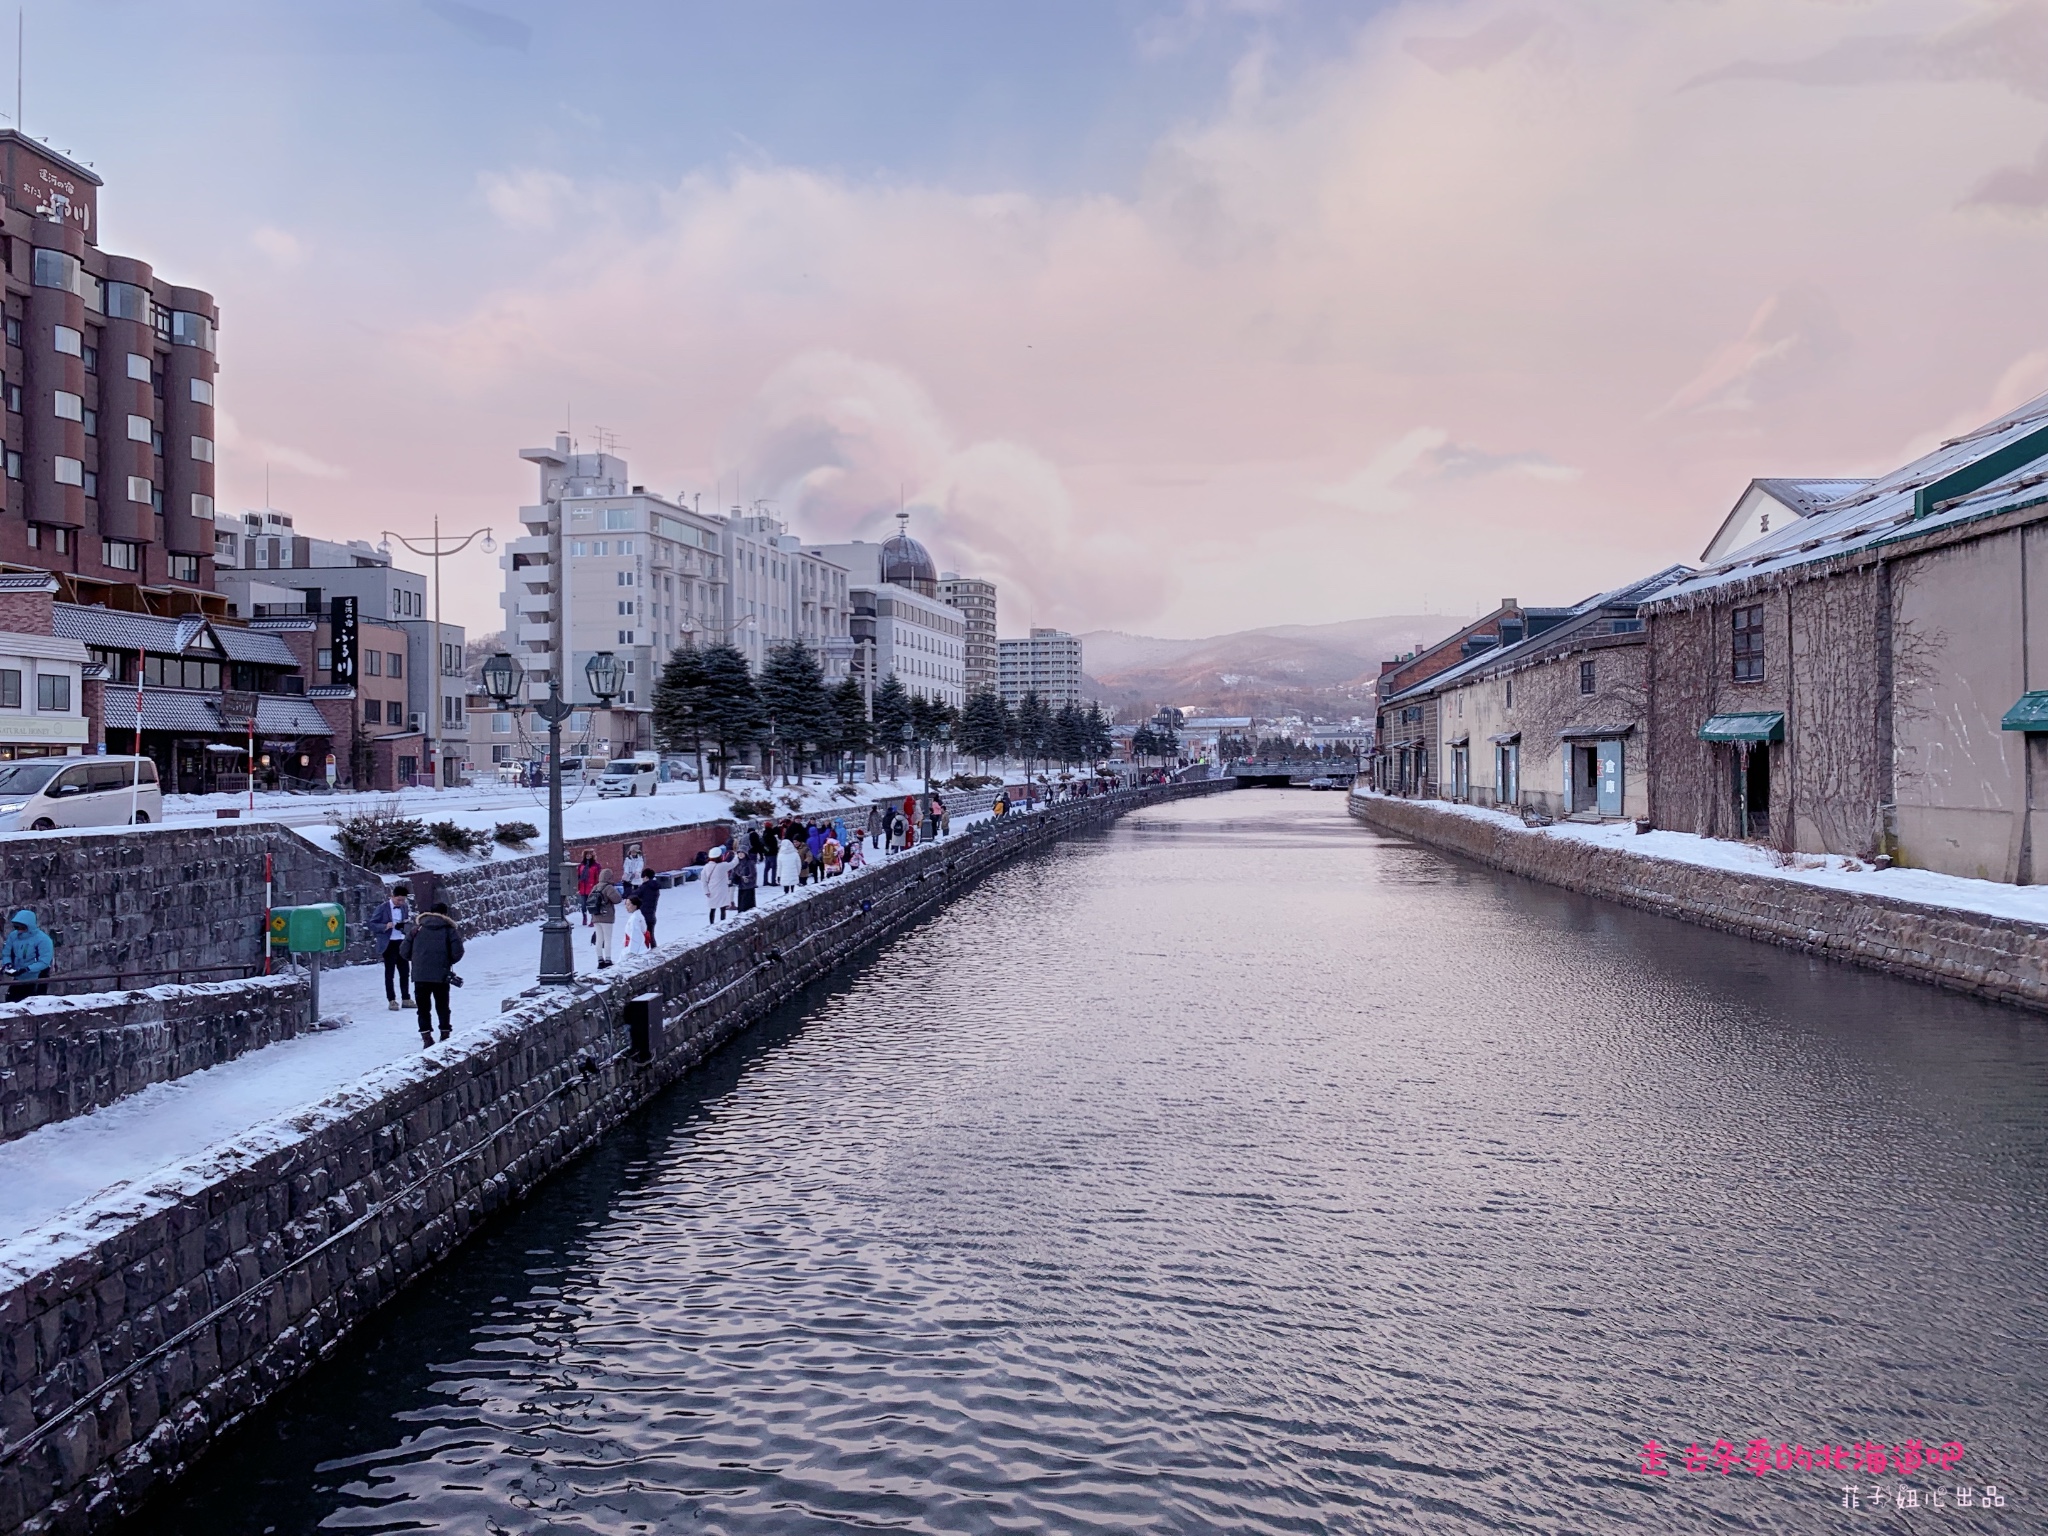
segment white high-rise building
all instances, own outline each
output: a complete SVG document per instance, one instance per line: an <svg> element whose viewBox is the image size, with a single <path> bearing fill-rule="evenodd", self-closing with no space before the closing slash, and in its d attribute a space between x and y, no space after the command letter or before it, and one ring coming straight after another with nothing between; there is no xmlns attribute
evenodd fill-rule
<svg viewBox="0 0 2048 1536"><path fill-rule="evenodd" d="M1082 693L1083 647L1079 637L1051 628L1032 628L1028 638L998 641L998 691L1007 705L1015 709L1027 691L1034 691L1054 712L1070 702L1079 706L1087 702Z"/></svg>
<svg viewBox="0 0 2048 1536"><path fill-rule="evenodd" d="M567 435L558 435L552 448L520 451L540 472L541 501L519 509L526 536L507 542L501 561L507 577L502 603L509 648L528 673L530 698L544 698L553 664L558 604L566 597L564 696L582 707L567 729L576 745L586 752L615 756L652 748L650 710L654 685L668 656L678 646L716 644L731 633L726 600L725 522L629 483L626 461L606 453L574 453ZM614 653L625 673L622 693L607 709L595 709L584 668L600 650ZM553 551L558 537L563 551L559 581Z"/></svg>
<svg viewBox="0 0 2048 1536"><path fill-rule="evenodd" d="M850 606L849 571L787 532L785 524L760 510L734 509L725 521L722 548L729 572L724 619L734 645L741 649L757 672L773 648L799 638L820 655L828 684L847 676L852 646L848 642Z"/></svg>

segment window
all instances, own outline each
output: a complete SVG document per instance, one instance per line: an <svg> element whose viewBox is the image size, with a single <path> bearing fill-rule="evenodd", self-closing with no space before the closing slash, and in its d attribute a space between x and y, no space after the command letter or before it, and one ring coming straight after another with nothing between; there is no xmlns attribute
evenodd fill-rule
<svg viewBox="0 0 2048 1536"><path fill-rule="evenodd" d="M1590 695L1596 693L1596 663L1592 660L1585 660L1579 664L1579 692L1583 695Z"/></svg>
<svg viewBox="0 0 2048 1536"><path fill-rule="evenodd" d="M54 461L54 478L58 484L83 486L83 462L74 458L59 456Z"/></svg>
<svg viewBox="0 0 2048 1536"><path fill-rule="evenodd" d="M633 637L635 632L630 629L617 630L617 643L627 645L633 644Z"/></svg>
<svg viewBox="0 0 2048 1536"><path fill-rule="evenodd" d="M82 357L83 339L81 334L78 330L58 324L53 330L53 343L55 351L65 354Z"/></svg>
<svg viewBox="0 0 2048 1536"><path fill-rule="evenodd" d="M143 477L131 476L127 478L128 497L130 501L153 506L154 488L151 481Z"/></svg>
<svg viewBox="0 0 2048 1536"><path fill-rule="evenodd" d="M35 286L62 290L82 294L84 290L81 265L77 259L60 250L39 248L33 251L32 279Z"/></svg>
<svg viewBox="0 0 2048 1536"><path fill-rule="evenodd" d="M98 370L99 350L97 346L88 343L83 349L83 360L85 372L90 375L96 375Z"/></svg>
<svg viewBox="0 0 2048 1536"><path fill-rule="evenodd" d="M132 320L148 325L151 320L150 298L147 290L132 284L111 281L105 284L104 300L106 313L109 317ZM147 378L146 372L139 377Z"/></svg>
<svg viewBox="0 0 2048 1536"><path fill-rule="evenodd" d="M173 311L170 318L170 337L174 345L197 347L211 352L214 348L214 330L212 322L206 317L195 312Z"/></svg>
<svg viewBox="0 0 2048 1536"><path fill-rule="evenodd" d="M634 544L631 539L617 541L617 553L621 555L631 555L634 551Z"/></svg>
<svg viewBox="0 0 2048 1536"><path fill-rule="evenodd" d="M604 526L608 530L629 530L634 526L631 508L612 508L606 510Z"/></svg>
<svg viewBox="0 0 2048 1536"><path fill-rule="evenodd" d="M367 676L381 676L383 653L372 650L363 653L364 671Z"/></svg>
<svg viewBox="0 0 2048 1536"><path fill-rule="evenodd" d="M214 392L212 383L207 380L195 377L189 380L191 402L209 406L214 405Z"/></svg>
<svg viewBox="0 0 2048 1536"><path fill-rule="evenodd" d="M315 662L316 670L327 672L332 672L332 649L323 647L317 649Z"/></svg>
<svg viewBox="0 0 2048 1536"><path fill-rule="evenodd" d="M615 584L621 586L631 586L633 582L633 572L626 570L621 570L615 573Z"/></svg>
<svg viewBox="0 0 2048 1536"><path fill-rule="evenodd" d="M64 527L57 527L52 530L54 552L61 554L69 553L71 549L71 530Z"/></svg>
<svg viewBox="0 0 2048 1536"><path fill-rule="evenodd" d="M462 647L445 642L442 646L441 671L444 676L456 677L462 675L463 665Z"/></svg>
<svg viewBox="0 0 2048 1536"><path fill-rule="evenodd" d="M87 407L82 414L84 430L87 436L96 437L98 433L98 414L96 410Z"/></svg>
<svg viewBox="0 0 2048 1536"><path fill-rule="evenodd" d="M377 724L382 723L382 706L381 701L374 699L369 699L364 702L364 721L369 724Z"/></svg>
<svg viewBox="0 0 2048 1536"><path fill-rule="evenodd" d="M402 678L404 674L404 653L388 653L388 670L387 675L393 678Z"/></svg>
<svg viewBox="0 0 2048 1536"><path fill-rule="evenodd" d="M464 724L462 698L444 694L442 701L442 719L444 725L460 727Z"/></svg>
<svg viewBox="0 0 2048 1536"><path fill-rule="evenodd" d="M86 496L94 499L98 498L98 475L96 471L87 470L84 475L83 488Z"/></svg>
<svg viewBox="0 0 2048 1536"><path fill-rule="evenodd" d="M53 410L56 418L82 422L84 418L83 400L80 395L58 389L54 394Z"/></svg>
<svg viewBox="0 0 2048 1536"><path fill-rule="evenodd" d="M1736 682L1756 682L1764 679L1764 652L1763 605L1757 604L1737 608L1732 612L1731 677Z"/></svg>
<svg viewBox="0 0 2048 1536"><path fill-rule="evenodd" d="M139 546L132 542L104 538L102 559L104 564L110 568L131 571L139 569Z"/></svg>
<svg viewBox="0 0 2048 1536"><path fill-rule="evenodd" d="M127 356L127 374L130 379L145 382L152 380L152 363L150 357L130 352Z"/></svg>
<svg viewBox="0 0 2048 1536"><path fill-rule="evenodd" d="M616 605L616 610L619 615L629 615L633 613L634 609L634 604L630 601L619 601Z"/></svg>
<svg viewBox="0 0 2048 1536"><path fill-rule="evenodd" d="M71 708L71 679L68 674L39 674L38 679L38 709L47 712L69 712Z"/></svg>
<svg viewBox="0 0 2048 1536"><path fill-rule="evenodd" d="M494 744L492 748L492 763L497 764L509 763L513 760L512 753L513 749L510 744Z"/></svg>
<svg viewBox="0 0 2048 1536"><path fill-rule="evenodd" d="M512 727L510 713L494 713L491 718L491 731L495 734L501 734L510 735Z"/></svg>
<svg viewBox="0 0 2048 1536"><path fill-rule="evenodd" d="M215 506L213 496L193 493L190 502L190 515L198 520L213 521L215 516Z"/></svg>
<svg viewBox="0 0 2048 1536"><path fill-rule="evenodd" d="M0 708L19 709L22 705L22 672L14 669L0 669Z"/></svg>
<svg viewBox="0 0 2048 1536"><path fill-rule="evenodd" d="M199 556L191 554L174 554L168 557L168 578L174 581L197 583L200 579Z"/></svg>
<svg viewBox="0 0 2048 1536"><path fill-rule="evenodd" d="M127 436L130 441L147 443L152 441L153 433L153 423L149 417L129 413L126 420Z"/></svg>
<svg viewBox="0 0 2048 1536"><path fill-rule="evenodd" d="M20 413L22 409L22 392L20 386L14 383L7 383L6 388L6 409L15 413Z"/></svg>
<svg viewBox="0 0 2048 1536"><path fill-rule="evenodd" d="M570 549L571 556L578 558L585 556L587 552L587 544L582 541L572 541Z"/></svg>
<svg viewBox="0 0 2048 1536"><path fill-rule="evenodd" d="M20 317L13 315L6 315L4 322L5 340L7 345L18 347L22 344L21 324Z"/></svg>
<svg viewBox="0 0 2048 1536"><path fill-rule="evenodd" d="M190 452L193 460L208 463L214 462L215 449L212 439L195 435L190 438Z"/></svg>
<svg viewBox="0 0 2048 1536"><path fill-rule="evenodd" d="M1504 707L1512 710L1514 703L1514 684L1511 678L1505 681Z"/></svg>

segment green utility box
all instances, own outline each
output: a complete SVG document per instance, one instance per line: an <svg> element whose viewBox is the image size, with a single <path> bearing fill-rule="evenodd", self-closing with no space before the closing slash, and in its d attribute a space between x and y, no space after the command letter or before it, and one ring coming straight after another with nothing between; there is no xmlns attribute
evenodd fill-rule
<svg viewBox="0 0 2048 1536"><path fill-rule="evenodd" d="M338 904L328 903L275 909L271 913L270 936L273 943L281 944L292 953L316 953L342 950L345 944L343 908Z"/></svg>

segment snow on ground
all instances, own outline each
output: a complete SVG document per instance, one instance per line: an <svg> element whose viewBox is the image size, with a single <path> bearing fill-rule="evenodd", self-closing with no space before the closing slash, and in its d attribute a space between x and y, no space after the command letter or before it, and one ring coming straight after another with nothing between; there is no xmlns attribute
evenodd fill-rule
<svg viewBox="0 0 2048 1536"><path fill-rule="evenodd" d="M2048 886L2020 886L1908 868L1874 869L1864 862L1838 855L1800 854L1790 866L1779 866L1770 850L1755 844L1663 830L1637 834L1631 822L1589 823L1562 822L1539 828L1525 828L1520 816L1491 808L1446 801L1428 801L1431 810L1506 826L1538 836L1568 839L1696 866L1969 912L1987 916L2048 925ZM1361 798L1388 798L1371 791L1353 791Z"/></svg>
<svg viewBox="0 0 2048 1536"><path fill-rule="evenodd" d="M458 970L467 985L454 991L452 1041L422 1050L414 1012L387 1010L380 963L322 972L321 1012L349 1018L343 1025L274 1044L214 1068L154 1086L87 1115L44 1127L0 1147L0 1281L3 1285L33 1273L244 1162L372 1101L452 1054L477 1047L520 1023L501 1004L535 985L540 941L538 922L469 940ZM758 919L750 915L713 928L708 923L700 886L692 882L667 891L657 916L658 951L620 954L620 975L693 948L713 934ZM571 910L578 975L593 974L595 958L588 933ZM813 885L794 892L762 891L759 913L810 898L825 887ZM986 816L955 819L955 836ZM915 858L942 844L920 844L900 857ZM662 801L611 802L651 811Z"/></svg>
<svg viewBox="0 0 2048 1536"><path fill-rule="evenodd" d="M486 856L448 854L428 844L414 858L415 867L448 873L484 861L522 857L545 848L547 791L495 784L467 789L412 789L390 792L319 796L258 792L253 817L247 808L247 795L165 796L165 823L175 826L214 822L216 809L242 807L240 819L279 822L328 852L336 852L335 829L327 818L396 804L404 814L430 823L449 819L466 828L488 832L503 821L523 821L536 827L540 835L524 849L495 845ZM730 818L733 798L773 798L778 815L790 809L784 796L800 794L802 809L795 814L817 814L921 792L921 781L889 780L851 785L858 798L850 800L836 794L834 781L812 777L802 786L766 788L757 783L731 782L730 792L700 791L684 783L662 785L655 796L600 798L595 786L564 786L564 836L572 848L580 840L616 837L657 827Z"/></svg>

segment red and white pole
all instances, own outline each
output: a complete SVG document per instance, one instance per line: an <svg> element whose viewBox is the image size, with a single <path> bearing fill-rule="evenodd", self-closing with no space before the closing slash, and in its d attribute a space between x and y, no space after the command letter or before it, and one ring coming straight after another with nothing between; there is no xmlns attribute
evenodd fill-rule
<svg viewBox="0 0 2048 1536"><path fill-rule="evenodd" d="M247 722L247 746L245 756L245 764L247 771L248 797L248 807L252 817L254 808L254 780L255 758L253 749L255 721L252 716Z"/></svg>
<svg viewBox="0 0 2048 1536"><path fill-rule="evenodd" d="M142 757L143 703L144 676L146 667L146 649L138 647L133 747L134 760L131 764L131 806L130 825L135 825L139 811L140 762Z"/></svg>

